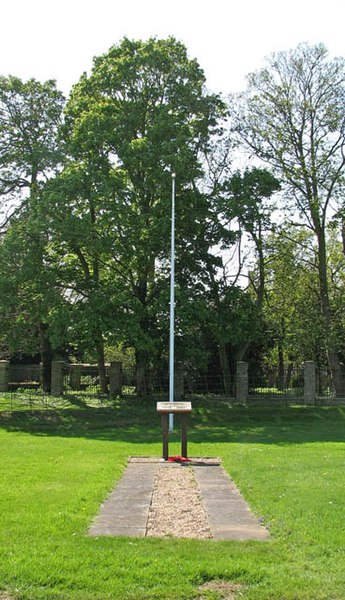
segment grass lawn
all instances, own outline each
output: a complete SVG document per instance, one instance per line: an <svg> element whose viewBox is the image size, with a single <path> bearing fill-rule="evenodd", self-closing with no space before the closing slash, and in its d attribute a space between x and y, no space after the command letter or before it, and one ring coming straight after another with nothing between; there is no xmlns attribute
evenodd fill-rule
<svg viewBox="0 0 345 600"><path fill-rule="evenodd" d="M0 591L17 600L189 599L226 598L221 587L201 591L202 584L219 580L241 585L238 598L257 600L345 600L345 407L295 408L231 407L224 403L195 401L189 429L189 454L196 456L219 456L256 514L269 526L272 538L270 542L228 542L141 538L88 538L87 529L100 504L119 478L130 455L161 455L160 426L153 401L141 405L132 400L110 408L88 407L61 408L54 410L3 412L0 416ZM178 431L170 446L170 454L180 454Z"/></svg>

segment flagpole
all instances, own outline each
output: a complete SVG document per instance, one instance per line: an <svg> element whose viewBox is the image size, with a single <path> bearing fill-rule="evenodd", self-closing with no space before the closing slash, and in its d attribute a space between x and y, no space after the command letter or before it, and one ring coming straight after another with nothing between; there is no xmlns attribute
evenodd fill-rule
<svg viewBox="0 0 345 600"><path fill-rule="evenodd" d="M175 302L175 185L176 173L171 173L172 181L172 188L171 211L171 257L170 280L170 330L169 353L169 402L174 402L174 324ZM173 414L169 414L169 431L172 432L174 425Z"/></svg>

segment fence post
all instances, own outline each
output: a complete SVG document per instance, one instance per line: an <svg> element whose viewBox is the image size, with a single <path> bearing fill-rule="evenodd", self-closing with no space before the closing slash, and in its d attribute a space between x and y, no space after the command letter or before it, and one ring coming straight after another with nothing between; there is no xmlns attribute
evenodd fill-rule
<svg viewBox="0 0 345 600"><path fill-rule="evenodd" d="M248 381L248 363L243 361L237 361L236 378L236 398L237 402L246 403L248 399L248 392L249 388Z"/></svg>
<svg viewBox="0 0 345 600"><path fill-rule="evenodd" d="M0 360L0 392L8 392L9 374L10 362L7 360Z"/></svg>
<svg viewBox="0 0 345 600"><path fill-rule="evenodd" d="M62 396L64 389L64 373L65 361L52 361L51 382L51 394L54 396Z"/></svg>
<svg viewBox="0 0 345 600"><path fill-rule="evenodd" d="M118 361L110 362L109 373L109 389L110 397L116 397L121 395L122 389L122 362Z"/></svg>
<svg viewBox="0 0 345 600"><path fill-rule="evenodd" d="M304 364L304 400L305 404L310 404L315 405L316 401L316 376L315 363L312 361L306 361Z"/></svg>
<svg viewBox="0 0 345 600"><path fill-rule="evenodd" d="M181 363L177 363L175 364L174 375L174 400L176 401L180 401L183 399L184 393L184 379L183 364Z"/></svg>

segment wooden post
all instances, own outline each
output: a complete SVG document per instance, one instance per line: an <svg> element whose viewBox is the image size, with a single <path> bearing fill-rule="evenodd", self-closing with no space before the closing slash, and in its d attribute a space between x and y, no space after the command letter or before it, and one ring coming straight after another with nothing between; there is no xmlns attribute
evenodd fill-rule
<svg viewBox="0 0 345 600"><path fill-rule="evenodd" d="M168 460L168 413L164 414L162 414L162 430L163 450L163 456L164 460Z"/></svg>
<svg viewBox="0 0 345 600"><path fill-rule="evenodd" d="M181 455L183 458L187 458L187 414L183 413L181 413Z"/></svg>

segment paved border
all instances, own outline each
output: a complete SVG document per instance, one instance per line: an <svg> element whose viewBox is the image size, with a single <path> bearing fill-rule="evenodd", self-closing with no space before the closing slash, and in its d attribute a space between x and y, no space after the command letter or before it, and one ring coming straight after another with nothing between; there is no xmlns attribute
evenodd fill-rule
<svg viewBox="0 0 345 600"><path fill-rule="evenodd" d="M89 535L94 536L127 536L140 537L146 535L146 528L153 487L153 481L155 473L158 467L158 463L149 462L143 465L142 463L129 463L121 479L113 491L101 506L99 515L96 517L89 530Z"/></svg>
<svg viewBox="0 0 345 600"><path fill-rule="evenodd" d="M205 509L208 516L209 524L213 538L219 540L236 540L240 541L251 540L268 540L270 536L268 530L260 524L258 520L251 511L247 503L234 483L224 469L220 466L196 466L193 467L197 482L202 496Z"/></svg>
<svg viewBox="0 0 345 600"><path fill-rule="evenodd" d="M221 466L219 459L208 459L197 458L186 464L192 465L208 518L211 531L213 538L217 540L236 540L240 541L249 540L268 540L270 536L268 530L262 526L250 510L248 505L232 480ZM144 537L146 533L147 521L152 497L154 476L162 460L154 458L133 457L129 462L121 479L113 491L101 506L100 512L93 522L89 530L89 536L115 536ZM169 464L163 462L168 469L170 465L176 467L176 463Z"/></svg>

